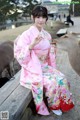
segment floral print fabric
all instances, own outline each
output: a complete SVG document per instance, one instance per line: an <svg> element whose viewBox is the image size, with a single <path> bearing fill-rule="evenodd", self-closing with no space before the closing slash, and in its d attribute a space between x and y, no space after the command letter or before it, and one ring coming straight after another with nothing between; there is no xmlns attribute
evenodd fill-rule
<svg viewBox="0 0 80 120"><path fill-rule="evenodd" d="M33 94L35 101L35 102L38 107L37 111L39 112L39 107L42 107L43 105L43 89L44 87L46 98L47 96L48 106L51 110L57 109L60 109L65 112L73 108L74 104L73 103L72 95L69 90L68 83L64 75L65 74L63 74L58 70L48 65L46 61L46 57L45 57L47 53L47 51L46 49L44 53L43 52L41 57L41 54L39 54L37 55L40 60L41 64L43 79L43 84L42 82L40 83L35 82L32 84ZM42 52L37 51L40 53ZM48 110L45 111L48 112ZM34 77L36 77L35 75Z"/></svg>
<svg viewBox="0 0 80 120"><path fill-rule="evenodd" d="M22 67L21 71L20 84L23 86L32 90L32 93L36 107L37 113L43 115L49 115L49 112L43 100L43 92L44 92L47 98L48 104L49 109L52 110L56 109L60 109L65 112L73 108L74 106L73 100L72 99L72 95L69 90L67 81L65 77L61 72L56 69L56 64L54 48L51 46L49 40L50 42L51 38L50 34L46 32L46 31L42 29L41 33L39 34L43 34L44 37L43 38L39 44L34 47L32 51L29 51L29 44L38 36L39 32L35 26L31 26L29 30L25 31L17 40L14 44L14 55L15 57L18 61Z"/></svg>

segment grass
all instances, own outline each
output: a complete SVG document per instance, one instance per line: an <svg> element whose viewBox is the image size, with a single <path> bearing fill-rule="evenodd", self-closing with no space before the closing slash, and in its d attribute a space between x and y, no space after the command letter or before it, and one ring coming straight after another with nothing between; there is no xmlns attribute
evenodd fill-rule
<svg viewBox="0 0 80 120"><path fill-rule="evenodd" d="M18 27L14 29L5 29L7 30L0 31L0 42L2 42L8 40L15 40L18 35L19 35L24 31L28 29L31 25L30 23L29 25L25 25ZM51 25L51 21L48 21L44 28L46 29L44 30L46 30L51 34L52 38L56 38L57 36L56 35L57 31L61 28L64 28L66 26L64 24L58 21L52 21L53 26L51 29L50 23Z"/></svg>

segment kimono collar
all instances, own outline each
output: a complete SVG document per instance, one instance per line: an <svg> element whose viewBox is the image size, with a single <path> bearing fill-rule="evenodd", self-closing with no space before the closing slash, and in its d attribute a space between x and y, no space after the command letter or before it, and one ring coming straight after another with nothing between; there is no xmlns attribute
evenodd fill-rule
<svg viewBox="0 0 80 120"><path fill-rule="evenodd" d="M43 27L40 32L37 27L35 25L31 26L39 33L43 32Z"/></svg>

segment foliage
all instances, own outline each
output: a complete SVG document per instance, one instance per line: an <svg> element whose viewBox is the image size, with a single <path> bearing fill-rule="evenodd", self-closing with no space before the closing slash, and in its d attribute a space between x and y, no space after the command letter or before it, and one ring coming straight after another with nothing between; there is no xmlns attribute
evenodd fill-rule
<svg viewBox="0 0 80 120"><path fill-rule="evenodd" d="M7 18L8 20L8 16L10 15L10 10L14 9L13 8L13 5L10 4L10 0L0 0L0 22L4 22ZM4 5L4 3L5 3L5 4Z"/></svg>
<svg viewBox="0 0 80 120"><path fill-rule="evenodd" d="M31 9L32 10L34 6L38 4L38 1L36 0L22 0L22 2L21 4L19 0L0 0L0 22L4 22L9 19L13 21L17 21L17 20L20 14L21 15L29 15L30 17L31 13Z"/></svg>
<svg viewBox="0 0 80 120"><path fill-rule="evenodd" d="M72 4L70 5L70 13L74 14L74 16L80 16L80 0L72 0ZM73 11L73 9L75 10ZM74 5L73 4L74 3ZM73 6L75 6L73 7ZM74 12L74 13L73 13Z"/></svg>
<svg viewBox="0 0 80 120"><path fill-rule="evenodd" d="M25 0L23 1L23 5L25 5L25 7L23 9L23 16L31 16L31 12L35 5L39 5L38 1L36 0Z"/></svg>

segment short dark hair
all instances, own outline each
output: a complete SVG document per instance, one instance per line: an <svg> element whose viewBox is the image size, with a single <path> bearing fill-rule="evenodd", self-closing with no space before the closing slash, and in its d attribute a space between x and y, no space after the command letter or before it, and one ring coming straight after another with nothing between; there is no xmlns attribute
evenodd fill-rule
<svg viewBox="0 0 80 120"><path fill-rule="evenodd" d="M41 17L46 18L46 22L48 19L48 12L46 7L40 6L35 6L33 10L32 9L32 14L34 18L37 17Z"/></svg>

